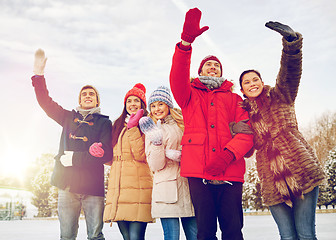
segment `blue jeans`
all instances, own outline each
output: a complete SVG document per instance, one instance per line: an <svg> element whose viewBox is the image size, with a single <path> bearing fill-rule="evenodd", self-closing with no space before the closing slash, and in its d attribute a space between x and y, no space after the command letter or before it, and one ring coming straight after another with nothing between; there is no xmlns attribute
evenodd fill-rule
<svg viewBox="0 0 336 240"><path fill-rule="evenodd" d="M78 230L79 225L78 224L81 208L83 208L84 213L87 227L87 231L88 239L93 240L105 240L104 236L102 232L103 226L103 217L104 201L104 197L79 194L73 193L59 189L58 194L58 212L60 224L61 240L75 240L77 236Z"/></svg>
<svg viewBox="0 0 336 240"><path fill-rule="evenodd" d="M160 218L164 233L164 240L179 240L180 234L180 225L179 218ZM196 240L197 238L197 227L196 218L194 217L182 217L181 220L183 229L187 240Z"/></svg>
<svg viewBox="0 0 336 240"><path fill-rule="evenodd" d="M304 195L304 199L296 198L292 198L293 205L292 209L284 203L279 204L269 207L272 215L277 225L280 234L281 240L316 240L315 223L315 214L318 196L319 188L315 187L312 191Z"/></svg>
<svg viewBox="0 0 336 240"><path fill-rule="evenodd" d="M145 238L145 233L147 225L147 222L127 221L118 221L117 223L120 231L122 235L124 240L144 240Z"/></svg>

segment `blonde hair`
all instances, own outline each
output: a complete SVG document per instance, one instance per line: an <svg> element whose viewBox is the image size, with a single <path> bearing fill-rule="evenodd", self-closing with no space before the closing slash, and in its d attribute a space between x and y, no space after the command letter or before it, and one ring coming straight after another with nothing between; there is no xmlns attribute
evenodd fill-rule
<svg viewBox="0 0 336 240"><path fill-rule="evenodd" d="M177 124L180 129L184 132L184 124L183 120L182 111L180 109L176 108L169 108L170 114ZM157 121L156 118L150 113L147 115L152 118L156 125Z"/></svg>

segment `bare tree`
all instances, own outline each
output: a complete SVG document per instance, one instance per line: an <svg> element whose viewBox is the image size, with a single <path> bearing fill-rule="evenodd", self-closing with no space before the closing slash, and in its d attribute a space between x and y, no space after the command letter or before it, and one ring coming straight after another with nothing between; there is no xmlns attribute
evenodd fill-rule
<svg viewBox="0 0 336 240"><path fill-rule="evenodd" d="M332 112L326 112L312 124L309 128L305 133L307 140L311 145L314 149L320 162L324 165L327 159L330 150L336 146L336 112L330 113Z"/></svg>

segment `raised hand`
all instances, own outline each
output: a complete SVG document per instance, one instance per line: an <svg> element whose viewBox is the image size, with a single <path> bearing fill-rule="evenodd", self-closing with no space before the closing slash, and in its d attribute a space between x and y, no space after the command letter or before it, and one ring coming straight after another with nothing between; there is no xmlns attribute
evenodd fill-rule
<svg viewBox="0 0 336 240"><path fill-rule="evenodd" d="M297 37L297 36L293 29L291 28L287 25L281 24L283 23L270 21L266 23L265 26L279 33L289 42L290 42L296 39Z"/></svg>
<svg viewBox="0 0 336 240"><path fill-rule="evenodd" d="M100 158L104 156L104 149L102 147L102 143L100 142L98 143L96 142L92 144L89 149L89 152L92 156Z"/></svg>
<svg viewBox="0 0 336 240"><path fill-rule="evenodd" d="M141 130L148 138L152 143L154 145L161 145L162 143L163 136L161 127L160 126L161 123L159 119L158 124L158 125L155 124L153 120L149 117L142 117L139 121L139 126Z"/></svg>
<svg viewBox="0 0 336 240"><path fill-rule="evenodd" d="M191 43L195 40L195 38L202 34L204 32L210 28L207 26L200 28L200 21L202 13L198 8L194 8L192 9L191 9L186 13L185 20L183 27L183 31L181 35L181 39L186 42Z"/></svg>
<svg viewBox="0 0 336 240"><path fill-rule="evenodd" d="M130 118L127 124L127 128L129 129L134 127L138 125L139 123L139 119L143 116L144 112L144 111L145 110L142 109L138 110L136 114L131 114Z"/></svg>
<svg viewBox="0 0 336 240"><path fill-rule="evenodd" d="M39 49L35 52L34 67L33 71L35 75L44 75L44 70L46 63L47 59L43 50L41 49Z"/></svg>

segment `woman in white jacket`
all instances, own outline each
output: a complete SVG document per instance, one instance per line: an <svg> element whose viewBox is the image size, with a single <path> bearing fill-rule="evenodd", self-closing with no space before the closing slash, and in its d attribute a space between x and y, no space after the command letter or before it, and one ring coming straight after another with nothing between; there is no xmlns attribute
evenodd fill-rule
<svg viewBox="0 0 336 240"><path fill-rule="evenodd" d="M188 180L180 175L181 140L184 128L181 111L173 108L173 104L169 88L161 86L151 94L148 100L148 105L150 109L149 117L144 117L140 119L139 124L140 128L146 136L145 141L145 150L148 163L150 168L153 172L152 209L151 213L153 218L160 218L164 233L164 240L178 240L180 233L180 218L187 240L192 240L197 239L197 226L189 191Z"/></svg>

